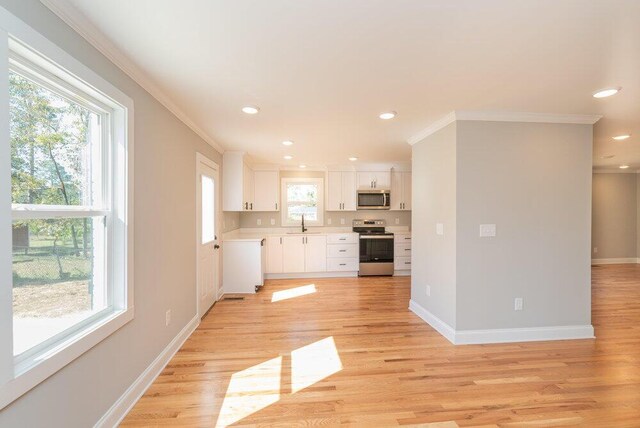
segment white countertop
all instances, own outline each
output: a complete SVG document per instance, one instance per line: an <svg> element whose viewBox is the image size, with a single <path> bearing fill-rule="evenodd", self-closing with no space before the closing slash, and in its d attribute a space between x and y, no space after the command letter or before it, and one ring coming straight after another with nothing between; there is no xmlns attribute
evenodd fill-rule
<svg viewBox="0 0 640 428"><path fill-rule="evenodd" d="M234 230L223 234L222 241L254 241L258 242L267 237L272 236L280 236L303 235L299 227L282 227L278 228L243 228ZM353 233L351 227L308 227L308 231L304 235L322 235L334 233ZM405 233L409 232L409 226L388 226L386 231L397 233Z"/></svg>

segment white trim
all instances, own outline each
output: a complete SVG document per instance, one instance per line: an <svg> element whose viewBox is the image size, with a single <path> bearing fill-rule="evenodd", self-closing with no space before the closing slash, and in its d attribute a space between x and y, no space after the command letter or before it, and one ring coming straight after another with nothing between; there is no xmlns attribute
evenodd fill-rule
<svg viewBox="0 0 640 428"><path fill-rule="evenodd" d="M595 339L593 326L589 325L576 325L574 326L561 326L543 327L500 329L474 330L458 330L455 334L455 345L461 345L522 342L560 340Z"/></svg>
<svg viewBox="0 0 640 428"><path fill-rule="evenodd" d="M594 265L599 265L620 264L636 264L640 263L640 258L602 258L600 259L592 259L591 264Z"/></svg>
<svg viewBox="0 0 640 428"><path fill-rule="evenodd" d="M316 221L307 220L305 222L305 226L314 227L320 227L324 226L325 202L325 177L281 177L280 182L280 195L281 227L290 227L299 226L301 223L289 222L287 217L288 213L287 186L290 183L306 183L318 185L317 204L318 217Z"/></svg>
<svg viewBox="0 0 640 428"><path fill-rule="evenodd" d="M593 325L582 325L539 327L499 329L471 330L456 330L413 300L410 300L409 309L426 322L453 344L458 345L501 343L559 340L595 339Z"/></svg>
<svg viewBox="0 0 640 428"><path fill-rule="evenodd" d="M421 141L427 137L433 134L442 129L456 120L456 116L455 112L451 112L440 119L437 120L421 131L411 137L407 140L408 144L413 145Z"/></svg>
<svg viewBox="0 0 640 428"><path fill-rule="evenodd" d="M508 122L543 123L585 124L594 125L603 115L558 114L548 113L518 112L457 110L451 112L442 118L430 124L430 125L407 140L408 144L413 145L419 142L455 121L485 121Z"/></svg>
<svg viewBox="0 0 640 428"><path fill-rule="evenodd" d="M269 273L265 274L265 279L296 279L319 278L338 278L353 277L357 277L358 273L356 270L351 272L327 272L305 273Z"/></svg>
<svg viewBox="0 0 640 428"><path fill-rule="evenodd" d="M224 147L216 141L184 113L144 72L124 55L121 51L66 0L40 0L42 4L49 9L120 69L157 100L186 125L221 154L224 152Z"/></svg>
<svg viewBox="0 0 640 428"><path fill-rule="evenodd" d="M395 270L393 276L410 276L411 274L411 270Z"/></svg>
<svg viewBox="0 0 640 428"><path fill-rule="evenodd" d="M432 327L443 336L453 344L455 344L455 329L429 311L419 304L412 299L409 303L409 310L415 314Z"/></svg>
<svg viewBox="0 0 640 428"><path fill-rule="evenodd" d="M181 347L199 325L199 319L197 314L174 338L144 371L117 400L95 425L96 428L109 427L115 427L119 424L151 385Z"/></svg>

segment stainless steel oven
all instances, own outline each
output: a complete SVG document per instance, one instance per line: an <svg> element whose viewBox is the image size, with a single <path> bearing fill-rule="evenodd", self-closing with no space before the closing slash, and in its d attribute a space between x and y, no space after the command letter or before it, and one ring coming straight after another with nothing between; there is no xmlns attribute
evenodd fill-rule
<svg viewBox="0 0 640 428"><path fill-rule="evenodd" d="M390 210L390 191L383 189L363 189L361 190L357 190L357 210Z"/></svg>
<svg viewBox="0 0 640 428"><path fill-rule="evenodd" d="M353 220L353 231L359 233L359 276L368 276L393 275L394 271L394 234L385 231L385 220Z"/></svg>

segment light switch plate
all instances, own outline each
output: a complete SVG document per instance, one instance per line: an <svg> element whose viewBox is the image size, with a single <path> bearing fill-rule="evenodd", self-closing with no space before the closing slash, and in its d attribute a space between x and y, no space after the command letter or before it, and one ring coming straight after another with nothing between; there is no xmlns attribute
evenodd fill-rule
<svg viewBox="0 0 640 428"><path fill-rule="evenodd" d="M345 219L343 218L340 219L340 224L343 225L345 224Z"/></svg>
<svg viewBox="0 0 640 428"><path fill-rule="evenodd" d="M514 310L517 311L522 311L523 309L523 298L515 298L514 303Z"/></svg>
<svg viewBox="0 0 640 428"><path fill-rule="evenodd" d="M482 224L480 225L479 236L482 237L495 237L496 235L496 225L494 224Z"/></svg>
<svg viewBox="0 0 640 428"><path fill-rule="evenodd" d="M257 219L257 225L260 226L262 222L261 219Z"/></svg>
<svg viewBox="0 0 640 428"><path fill-rule="evenodd" d="M437 223L436 226L436 234L442 236L444 235L444 224L442 223Z"/></svg>
<svg viewBox="0 0 640 428"><path fill-rule="evenodd" d="M273 218L270 219L270 224L273 225L277 224L276 223L275 219Z"/></svg>

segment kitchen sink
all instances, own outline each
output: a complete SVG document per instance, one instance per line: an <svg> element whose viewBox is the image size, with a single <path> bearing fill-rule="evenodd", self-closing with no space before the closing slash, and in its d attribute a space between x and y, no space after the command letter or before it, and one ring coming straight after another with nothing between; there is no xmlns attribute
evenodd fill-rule
<svg viewBox="0 0 640 428"><path fill-rule="evenodd" d="M307 231L308 232L286 232L286 234L295 235L302 235L319 234L323 232L315 231L311 232Z"/></svg>

